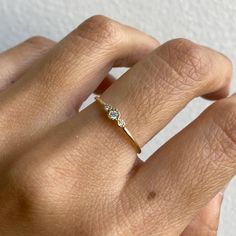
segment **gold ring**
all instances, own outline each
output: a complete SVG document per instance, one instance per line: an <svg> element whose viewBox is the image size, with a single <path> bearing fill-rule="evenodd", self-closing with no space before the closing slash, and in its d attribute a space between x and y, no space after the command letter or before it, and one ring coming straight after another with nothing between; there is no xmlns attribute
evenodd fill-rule
<svg viewBox="0 0 236 236"><path fill-rule="evenodd" d="M141 152L141 149L139 145L135 140L128 129L127 128L124 120L120 118L121 115L118 109L114 108L112 105L108 104L102 100L100 96L96 96L95 99L98 102L102 105L107 114L108 118L114 121L116 121L118 126L127 134L129 138L132 142L133 145L136 149L138 154L142 153Z"/></svg>

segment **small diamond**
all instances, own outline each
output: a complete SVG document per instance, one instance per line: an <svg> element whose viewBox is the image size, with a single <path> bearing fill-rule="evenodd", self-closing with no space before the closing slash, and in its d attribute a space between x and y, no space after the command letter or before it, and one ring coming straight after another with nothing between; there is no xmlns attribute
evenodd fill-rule
<svg viewBox="0 0 236 236"><path fill-rule="evenodd" d="M118 119L120 115L118 111L116 110L110 110L108 114L108 117L112 120L117 120Z"/></svg>
<svg viewBox="0 0 236 236"><path fill-rule="evenodd" d="M104 107L105 110L108 111L112 109L112 106L108 104L105 104Z"/></svg>
<svg viewBox="0 0 236 236"><path fill-rule="evenodd" d="M117 119L119 120L117 122L118 126L123 127L125 127L125 121L121 119Z"/></svg>

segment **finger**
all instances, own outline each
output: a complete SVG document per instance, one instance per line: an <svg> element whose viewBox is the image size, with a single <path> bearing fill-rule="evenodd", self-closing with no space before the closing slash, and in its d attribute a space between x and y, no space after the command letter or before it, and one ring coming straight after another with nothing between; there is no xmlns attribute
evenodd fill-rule
<svg viewBox="0 0 236 236"><path fill-rule="evenodd" d="M115 78L115 77L109 74L108 74L98 87L96 89L94 92L96 94L101 94L114 83L116 79Z"/></svg>
<svg viewBox="0 0 236 236"><path fill-rule="evenodd" d="M142 219L146 220L155 215L161 216L152 221L153 225L156 231L163 228L163 235L172 235L181 233L188 224L202 207L206 205L229 181L236 173L236 135L235 131L236 125L236 96L217 102L209 108L196 120L156 152L139 170L131 179L127 189L131 195L138 197L136 203L131 203L131 210L134 207L143 213L135 211L132 214L142 214ZM166 223L166 219L168 219L168 229ZM139 202L139 206L133 206ZM127 215L132 213L126 211Z"/></svg>
<svg viewBox="0 0 236 236"><path fill-rule="evenodd" d="M192 99L197 96L213 93L222 89L229 85L230 78L232 77L232 67L230 61L220 54L212 50L193 43L186 40L179 39L168 42L160 47L145 60L137 64L116 83L101 96L109 103L120 108L121 112L126 117L127 123L142 147L147 141L152 137L178 112Z"/></svg>
<svg viewBox="0 0 236 236"><path fill-rule="evenodd" d="M21 77L24 72L31 67L32 63L33 63L38 59L47 53L54 44L54 42L46 38L37 36L31 38L16 46L0 54L0 91L12 84Z"/></svg>
<svg viewBox="0 0 236 236"><path fill-rule="evenodd" d="M63 121L77 112L77 105L82 103L98 86L107 75L112 66L117 66L122 65L130 66L138 61L159 45L157 41L141 32L118 23L105 17L99 16L95 16L86 21L58 44L41 60L30 69L19 82L12 86L10 90L0 96L1 102L1 113L0 117L1 125L8 132L2 136L4 147L0 147L8 150L9 145L23 148L22 142L26 142L32 143L33 137L38 137L53 126ZM9 127L9 122L13 128L9 131L6 127ZM24 113L21 111L24 107ZM10 115L14 112L14 116ZM30 136L30 140L26 139Z"/></svg>
<svg viewBox="0 0 236 236"><path fill-rule="evenodd" d="M224 193L220 192L203 208L202 208L198 214L191 223L187 227L181 235L182 236L190 236L188 235L195 236L216 236L218 228L219 222L221 205L223 200L223 194Z"/></svg>
<svg viewBox="0 0 236 236"><path fill-rule="evenodd" d="M127 127L141 147L156 134L190 101L195 97L205 94L213 93L228 85L229 81L232 76L232 67L230 61L220 53L199 45L193 43L187 40L177 39L166 43L157 49L146 58L135 65L117 81L107 89L101 97L106 102L119 109L122 118L124 118ZM113 174L115 168L120 171L120 175L124 176L131 170L136 158L136 150L130 141L115 123L109 121L100 105L96 103L88 107L80 113L78 120L79 124L83 126L83 132L79 135L89 135L95 146L106 154L104 163L113 163ZM97 154L92 150L88 150L89 156L93 157ZM79 145L84 144L79 140ZM75 121L75 127L79 126ZM92 164L95 160L91 160L91 166ZM92 134L89 130L93 130ZM68 150L72 149L68 147Z"/></svg>

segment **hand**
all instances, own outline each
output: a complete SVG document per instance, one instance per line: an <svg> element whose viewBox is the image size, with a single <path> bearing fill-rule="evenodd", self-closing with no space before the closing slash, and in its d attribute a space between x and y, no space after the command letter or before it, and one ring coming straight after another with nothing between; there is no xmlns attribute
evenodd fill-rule
<svg viewBox="0 0 236 236"><path fill-rule="evenodd" d="M236 173L236 96L226 98L232 73L231 62L222 54L184 39L175 39L160 46L156 40L130 27L121 24L102 16L94 16L86 21L59 43L40 37L33 38L0 55L0 86L2 90L0 94L0 175L0 235L51 235L104 235L145 235L216 235L222 195L220 191ZM116 124L108 119L100 104L95 102L79 113L77 111L83 101L94 91L101 94L102 99L119 109L130 131L141 147L163 128L193 97L202 96L211 99L222 99L211 106L197 119L153 154L144 164L137 160L136 151L131 142ZM111 67L133 67L114 83L108 74Z"/></svg>

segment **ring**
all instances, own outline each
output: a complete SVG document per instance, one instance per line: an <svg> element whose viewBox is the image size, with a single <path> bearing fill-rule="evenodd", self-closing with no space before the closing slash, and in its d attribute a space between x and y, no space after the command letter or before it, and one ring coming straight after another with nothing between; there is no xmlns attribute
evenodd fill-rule
<svg viewBox="0 0 236 236"><path fill-rule="evenodd" d="M141 152L141 149L139 145L135 140L128 129L127 128L124 120L120 118L121 116L121 115L118 109L114 108L112 105L108 104L104 101L102 100L100 96L96 96L95 99L95 100L101 104L106 112L109 119L117 122L117 125L127 134L129 138L132 142L133 146L135 147L138 154L142 153Z"/></svg>

